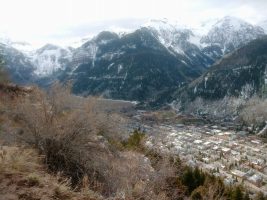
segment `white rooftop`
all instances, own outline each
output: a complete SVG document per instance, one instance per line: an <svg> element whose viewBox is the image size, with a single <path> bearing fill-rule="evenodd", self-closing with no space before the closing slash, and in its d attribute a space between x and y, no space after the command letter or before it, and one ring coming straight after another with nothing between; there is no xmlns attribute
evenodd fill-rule
<svg viewBox="0 0 267 200"><path fill-rule="evenodd" d="M231 150L230 148L224 147L222 149L223 152L227 152Z"/></svg>
<svg viewBox="0 0 267 200"><path fill-rule="evenodd" d="M254 174L254 175L248 178L248 180L252 181L253 182L257 182L262 180L262 177L260 175Z"/></svg>
<svg viewBox="0 0 267 200"><path fill-rule="evenodd" d="M195 140L194 143L197 144L201 144L202 142L202 140Z"/></svg>
<svg viewBox="0 0 267 200"><path fill-rule="evenodd" d="M239 170L233 170L230 172L234 175L241 177L245 176L245 173Z"/></svg>

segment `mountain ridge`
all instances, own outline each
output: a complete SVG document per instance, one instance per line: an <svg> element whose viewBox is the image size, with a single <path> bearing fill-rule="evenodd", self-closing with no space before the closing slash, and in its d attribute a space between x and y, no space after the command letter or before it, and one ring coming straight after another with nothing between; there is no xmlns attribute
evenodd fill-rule
<svg viewBox="0 0 267 200"><path fill-rule="evenodd" d="M238 97L242 99L247 99L251 97L256 94L260 96L266 95L267 73L267 36L254 40L245 46L244 46L223 58L218 62L211 67L201 76L192 82L186 87L179 91L176 95L180 100L185 101L194 101L198 97L208 100L215 100L222 99L227 96L231 96Z"/></svg>
<svg viewBox="0 0 267 200"><path fill-rule="evenodd" d="M199 30L195 30L178 22L170 22L167 20L153 20L132 32L121 34L108 31L103 31L77 48L64 48L52 44L48 44L30 53L24 53L23 55L27 61L32 71L28 72L34 77L30 79L26 78L29 82L35 81L35 83L47 86L57 80L64 81L72 81L74 85L73 90L76 94L83 95L102 95L109 98L115 98L142 101L153 101L161 95L165 96L189 83L200 76L207 71L209 67L225 56L248 43L254 39L263 37L264 33L263 29L236 18L227 16L221 19L207 22L201 25ZM198 34L201 32L207 35Z"/></svg>

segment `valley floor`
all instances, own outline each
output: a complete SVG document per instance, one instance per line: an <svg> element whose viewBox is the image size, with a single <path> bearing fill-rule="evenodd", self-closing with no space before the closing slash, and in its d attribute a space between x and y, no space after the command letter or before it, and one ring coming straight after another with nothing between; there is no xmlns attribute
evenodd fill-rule
<svg viewBox="0 0 267 200"><path fill-rule="evenodd" d="M130 102L104 100L93 98L80 98L72 95L63 89L55 86L50 95L38 90L25 91L21 94L20 88L18 95L1 95L0 101L0 200L25 199L29 200L46 199L68 199L87 200L110 199L141 199L148 200L153 199L162 200L195 199L194 195L202 195L204 199L235 199L240 184L246 187L251 193L252 199L257 192L267 193L267 169L266 165L267 145L260 140L256 136L248 135L244 132L236 132L224 127L203 124L199 119L190 118L191 123L186 125L179 122L176 114L168 111L147 112L138 110ZM224 188L222 193L209 193L210 189L219 191L220 187ZM244 189L240 195L248 195ZM218 177L221 177L225 184ZM214 187L215 182L218 187Z"/></svg>
<svg viewBox="0 0 267 200"><path fill-rule="evenodd" d="M158 149L162 152L173 155L178 155L184 162L193 167L198 167L218 177L222 177L226 185L243 184L252 194L254 193L261 192L267 194L267 144L255 135L251 135L244 131L234 131L230 128L213 125L197 125L193 123L190 125L178 124L174 122L172 123L166 123L148 123L142 127L149 136L146 145L149 148L154 149ZM141 114L138 118L142 118Z"/></svg>

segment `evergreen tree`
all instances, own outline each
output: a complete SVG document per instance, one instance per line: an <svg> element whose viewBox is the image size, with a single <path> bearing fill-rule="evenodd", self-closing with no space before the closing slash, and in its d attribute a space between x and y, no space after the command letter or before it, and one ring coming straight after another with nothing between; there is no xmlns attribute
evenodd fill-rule
<svg viewBox="0 0 267 200"><path fill-rule="evenodd" d="M204 184L206 177L205 173L202 172L198 169L200 168L193 169L188 167L183 175L182 180L183 184L188 188L188 193L191 194L193 190L194 190L200 186L202 186Z"/></svg>
<svg viewBox="0 0 267 200"><path fill-rule="evenodd" d="M194 177L193 172L191 168L187 168L185 174L184 172L182 179L182 183L188 188L188 192L190 195L195 188L194 179Z"/></svg>
<svg viewBox="0 0 267 200"><path fill-rule="evenodd" d="M243 200L244 199L243 196L242 190L240 186L236 187L232 192L231 196L231 200Z"/></svg>
<svg viewBox="0 0 267 200"><path fill-rule="evenodd" d="M205 175L198 169L200 168L196 168L194 171L194 175L193 173L194 179L194 187L196 188L201 185L203 185L205 180Z"/></svg>

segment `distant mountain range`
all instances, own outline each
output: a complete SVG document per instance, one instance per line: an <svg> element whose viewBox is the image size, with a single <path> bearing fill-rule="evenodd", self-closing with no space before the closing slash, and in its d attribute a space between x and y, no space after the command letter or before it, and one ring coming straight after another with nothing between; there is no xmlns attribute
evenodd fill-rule
<svg viewBox="0 0 267 200"><path fill-rule="evenodd" d="M35 68L35 67L29 58L26 56L20 51L8 45L0 43L0 54L4 61L4 65L9 75L9 78L15 82L19 84L24 84L33 83L36 79L37 78L34 72Z"/></svg>
<svg viewBox="0 0 267 200"><path fill-rule="evenodd" d="M243 99L247 99L256 94L260 96L266 96L267 92L267 36L262 37L262 38L251 41L251 42L223 58L207 70L205 73L185 87L177 91L174 98L184 101L194 101L198 97L209 100L216 100L224 98L226 96L232 96L239 97Z"/></svg>
<svg viewBox="0 0 267 200"><path fill-rule="evenodd" d="M5 39L0 40L0 49L6 61L6 66L13 81L20 83L36 83L47 86L56 80L64 81L73 80L73 92L80 95L101 95L108 98L135 100L143 102L152 101L163 98L170 94L176 93L186 86L195 88L194 84L199 83L196 94L202 95L200 92L207 83L206 87L212 87L208 82L214 79L220 90L220 85L224 83L225 74L220 73L219 77L207 75L212 70L225 67L225 59L219 60L226 56L229 60L231 53L240 48L238 52L253 40L264 37L266 28L262 22L263 27L255 26L240 19L228 16L218 20L211 20L201 24L197 27L192 28L166 20L152 20L129 33L120 34L107 31L103 31L77 48L64 48L50 44L34 51L29 51L28 43L15 43ZM220 91L216 94L218 98L234 90L242 90L242 86L231 89L227 88L227 92ZM253 86L258 87L256 81Z"/></svg>

